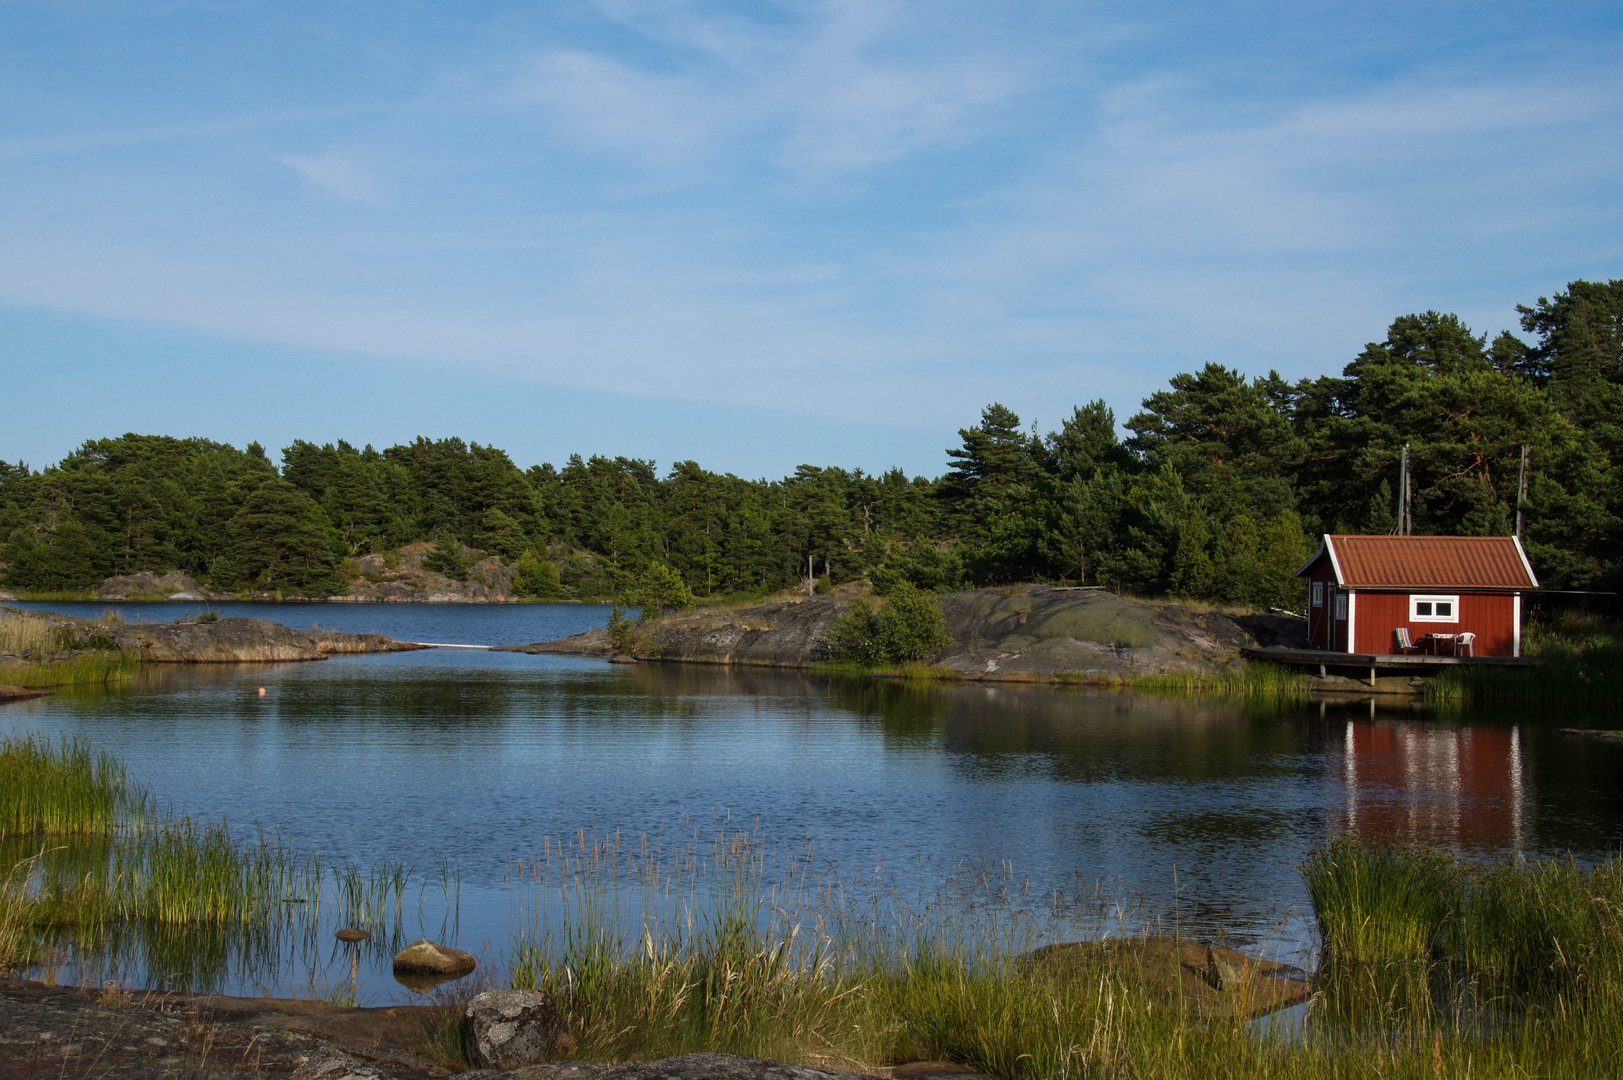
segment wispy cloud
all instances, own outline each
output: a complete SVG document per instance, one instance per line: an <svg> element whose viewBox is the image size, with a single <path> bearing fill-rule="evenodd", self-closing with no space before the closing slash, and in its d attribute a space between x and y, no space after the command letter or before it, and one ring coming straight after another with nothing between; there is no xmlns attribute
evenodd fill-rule
<svg viewBox="0 0 1623 1080"><path fill-rule="evenodd" d="M687 6L653 8L634 4L605 4L603 9L629 31L663 47L660 62L635 63L604 53L576 49L544 48L517 62L501 95L518 106L535 108L539 120L569 140L657 165L696 164L710 155L733 155L799 178L847 173L941 147L968 144L984 135L999 111L1032 87L1031 56L1022 61L988 47L934 44L918 35L919 23L897 2L836 0L795 10L775 21L750 23L733 16L708 15Z"/></svg>
<svg viewBox="0 0 1623 1080"><path fill-rule="evenodd" d="M300 174L313 184L343 199L366 203L378 202L378 185L372 174L348 157L336 151L312 156L284 155L274 159Z"/></svg>

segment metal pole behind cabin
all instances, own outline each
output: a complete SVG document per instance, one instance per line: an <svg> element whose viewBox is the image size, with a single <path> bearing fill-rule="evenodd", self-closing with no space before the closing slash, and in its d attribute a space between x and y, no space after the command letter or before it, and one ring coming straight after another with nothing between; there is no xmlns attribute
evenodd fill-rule
<svg viewBox="0 0 1623 1080"><path fill-rule="evenodd" d="M1522 444L1521 448L1518 487L1515 534L1518 540L1522 540L1524 523L1524 507L1526 499L1527 479L1527 471L1530 448L1528 444Z"/></svg>
<svg viewBox="0 0 1623 1080"><path fill-rule="evenodd" d="M1400 463L1400 479L1397 529L1398 535L1408 536L1411 530L1410 491L1410 446L1406 443L1402 449Z"/></svg>

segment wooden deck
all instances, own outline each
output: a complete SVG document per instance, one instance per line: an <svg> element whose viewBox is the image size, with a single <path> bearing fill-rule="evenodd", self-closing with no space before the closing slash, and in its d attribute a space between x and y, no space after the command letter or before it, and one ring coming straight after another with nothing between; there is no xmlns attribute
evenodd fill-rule
<svg viewBox="0 0 1623 1080"><path fill-rule="evenodd" d="M1329 669L1355 669L1366 673L1372 686L1379 669L1417 673L1461 666L1522 668L1542 666L1546 661L1529 657L1457 657L1448 655L1347 653L1305 648L1248 648L1240 650L1246 658L1296 666L1318 667L1321 675L1327 674Z"/></svg>

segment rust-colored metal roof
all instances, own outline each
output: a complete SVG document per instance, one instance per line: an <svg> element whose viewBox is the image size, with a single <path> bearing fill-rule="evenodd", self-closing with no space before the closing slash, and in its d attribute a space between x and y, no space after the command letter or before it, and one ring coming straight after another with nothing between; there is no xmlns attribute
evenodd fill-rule
<svg viewBox="0 0 1623 1080"><path fill-rule="evenodd" d="M1421 589L1538 589L1538 582L1516 537L1404 536L1326 535L1325 545L1303 571L1326 555L1331 560L1338 583L1346 587Z"/></svg>

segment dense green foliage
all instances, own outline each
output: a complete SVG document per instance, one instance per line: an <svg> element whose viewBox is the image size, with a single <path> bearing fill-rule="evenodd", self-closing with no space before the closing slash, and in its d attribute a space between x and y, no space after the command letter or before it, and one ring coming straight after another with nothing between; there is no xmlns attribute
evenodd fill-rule
<svg viewBox="0 0 1623 1080"><path fill-rule="evenodd" d="M939 599L904 580L897 584L882 607L876 609L867 599L860 599L833 623L828 634L829 644L836 660L867 665L916 663L929 660L950 644L952 639L945 629L945 616Z"/></svg>
<svg viewBox="0 0 1623 1080"><path fill-rule="evenodd" d="M1417 533L1499 535L1514 530L1522 446L1530 448L1526 543L1540 577L1553 588L1617 588L1623 575L1623 281L1581 282L1519 311L1531 344L1505 333L1490 343L1449 314L1404 315L1336 376L1289 383L1272 373L1255 379L1214 364L1174 378L1119 429L1102 400L1078 408L1048 435L1025 430L1013 411L994 403L961 436L940 479L805 465L781 480L749 480L680 461L662 476L650 460L596 457L520 470L501 450L450 439L376 449L294 442L277 469L256 444L242 451L206 440L134 435L92 441L44 472L0 462L0 583L33 591L85 588L112 574L179 569L223 587L311 596L341 591L343 559L432 539L431 565L454 577L467 573L463 545L518 565L519 591L536 596L614 596L637 586L651 565L672 568L697 597L770 592L826 573L830 585L867 576L883 594L905 581L925 590L1038 579L1267 606L1300 606L1303 586L1292 577L1322 531L1388 532L1396 520L1399 456L1410 446L1413 526Z"/></svg>

